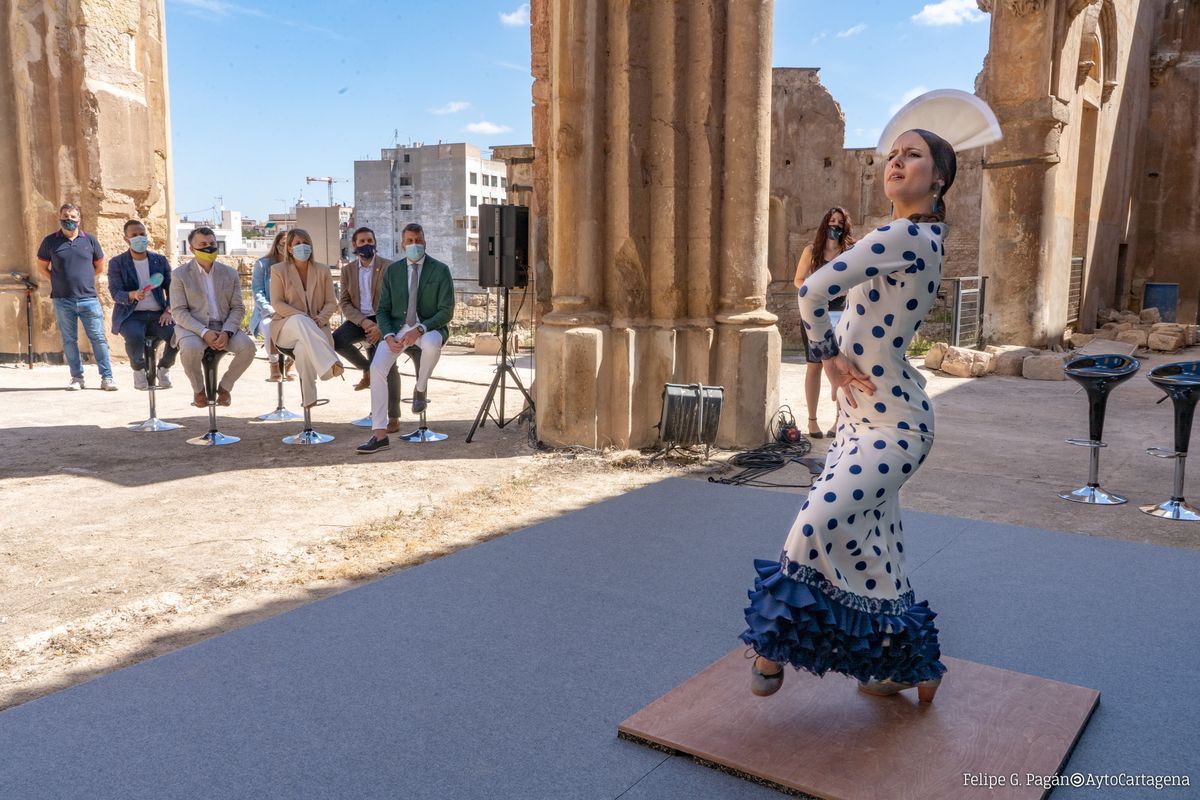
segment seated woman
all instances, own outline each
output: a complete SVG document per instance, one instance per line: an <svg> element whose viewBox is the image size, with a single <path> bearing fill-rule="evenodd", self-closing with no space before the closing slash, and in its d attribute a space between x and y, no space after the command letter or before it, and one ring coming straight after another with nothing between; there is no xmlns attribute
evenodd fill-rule
<svg viewBox="0 0 1200 800"><path fill-rule="evenodd" d="M300 378L303 404L306 409L317 404L316 379L326 380L341 375L344 369L334 349L329 320L337 306L332 277L329 267L312 260L312 239L304 229L293 229L287 233L284 260L270 267L269 297L274 311L273 320L268 329L273 346L294 351L295 363Z"/></svg>
<svg viewBox="0 0 1200 800"><path fill-rule="evenodd" d="M286 254L284 250L286 231L280 231L275 235L269 253L255 262L252 272L252 285L253 307L248 333L252 338L260 334L267 342L270 365L269 381L293 380L291 360L284 359L284 369L281 370L280 358L271 341L270 334L270 324L274 311L269 298L270 265L284 261Z"/></svg>

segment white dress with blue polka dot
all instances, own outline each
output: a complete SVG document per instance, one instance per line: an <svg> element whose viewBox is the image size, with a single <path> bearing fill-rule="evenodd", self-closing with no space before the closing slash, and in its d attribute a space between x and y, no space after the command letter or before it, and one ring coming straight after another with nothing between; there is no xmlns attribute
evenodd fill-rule
<svg viewBox="0 0 1200 800"><path fill-rule="evenodd" d="M824 360L841 353L876 385L874 396L852 389L857 407L851 407L840 389L837 435L828 452L825 467L796 518L779 561L754 561L758 575L745 616L749 627L740 637L763 657L822 675L831 670L864 680L881 679L915 682L944 674L932 612L925 601L917 603L906 573L898 491L925 459L933 443L934 419L923 376L905 360L908 345L935 299L943 262L944 225L899 219L876 230L807 278L800 291L800 310L809 339L809 360ZM835 330L829 325L829 299L847 292L846 308Z"/></svg>

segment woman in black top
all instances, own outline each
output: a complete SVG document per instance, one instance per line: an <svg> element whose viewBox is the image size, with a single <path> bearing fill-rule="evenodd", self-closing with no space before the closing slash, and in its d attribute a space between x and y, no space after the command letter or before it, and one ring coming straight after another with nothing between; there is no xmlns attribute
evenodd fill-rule
<svg viewBox="0 0 1200 800"><path fill-rule="evenodd" d="M826 263L836 258L854 244L849 216L843 207L833 207L826 212L817 230L814 243L806 246L799 260L795 280L796 288L800 289L808 277ZM835 435L832 428L824 434L817 421L816 412L821 386L822 366L820 362L809 360L805 380L805 395L808 412L807 429L809 437L817 439ZM845 306L845 294L835 298L829 306L831 324L835 326ZM802 326L801 330L806 358L808 351L807 334Z"/></svg>

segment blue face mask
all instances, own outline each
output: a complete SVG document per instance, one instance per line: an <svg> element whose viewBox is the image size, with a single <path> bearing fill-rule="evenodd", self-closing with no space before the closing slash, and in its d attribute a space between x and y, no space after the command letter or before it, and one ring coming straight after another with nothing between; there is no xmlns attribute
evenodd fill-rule
<svg viewBox="0 0 1200 800"><path fill-rule="evenodd" d="M840 226L832 225L827 228L827 238L831 240L840 240L844 232L844 228Z"/></svg>
<svg viewBox="0 0 1200 800"><path fill-rule="evenodd" d="M425 246L420 244L410 244L406 246L405 253L407 259L411 262L418 262L425 254Z"/></svg>
<svg viewBox="0 0 1200 800"><path fill-rule="evenodd" d="M67 219L60 219L60 225L63 230L69 232L75 231L79 225L78 221Z"/></svg>
<svg viewBox="0 0 1200 800"><path fill-rule="evenodd" d="M309 260L312 254L312 247L307 244L296 244L293 249L293 257L297 260L302 262Z"/></svg>
<svg viewBox="0 0 1200 800"><path fill-rule="evenodd" d="M148 236L143 235L132 237L129 241L129 245L131 250L137 253L145 253L148 248Z"/></svg>

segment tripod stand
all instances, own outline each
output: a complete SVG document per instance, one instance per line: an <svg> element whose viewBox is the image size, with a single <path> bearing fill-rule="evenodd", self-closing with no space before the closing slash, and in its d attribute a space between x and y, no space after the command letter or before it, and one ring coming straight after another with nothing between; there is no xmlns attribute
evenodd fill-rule
<svg viewBox="0 0 1200 800"><path fill-rule="evenodd" d="M27 360L29 369L33 369L33 336L32 313L32 292L38 288L39 285L20 273L13 271L10 276L21 283L25 289L26 306L27 328Z"/></svg>
<svg viewBox="0 0 1200 800"><path fill-rule="evenodd" d="M503 287L503 294L500 348L501 364L497 368L493 379L476 418L466 439L467 444L471 442L475 432L485 421L488 416L492 417L498 428L503 428L521 416L524 411L506 420L504 416L504 403L506 383L506 377L509 376L524 397L526 404L525 408L532 410L534 406L534 401L522 383L514 367L509 358L508 347L510 336L509 307L509 287ZM492 404L498 388L499 398L498 413L493 413Z"/></svg>

